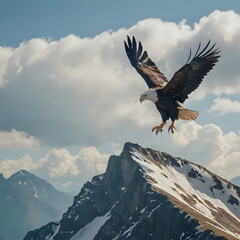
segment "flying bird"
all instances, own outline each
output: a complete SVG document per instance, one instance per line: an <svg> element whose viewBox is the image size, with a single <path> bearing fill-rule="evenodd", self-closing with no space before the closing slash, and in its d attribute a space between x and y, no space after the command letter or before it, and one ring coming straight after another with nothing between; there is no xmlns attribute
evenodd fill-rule
<svg viewBox="0 0 240 240"><path fill-rule="evenodd" d="M177 119L188 120L196 120L199 115L199 111L190 110L182 107L181 104L187 99L189 94L195 90L199 86L203 79L214 66L217 62L220 56L220 52L219 48L216 48L216 43L212 45L210 39L208 42L201 50L201 41L193 57L190 48L190 53L186 64L175 73L169 82L167 78L157 67L154 62L150 59L147 52L143 50L142 44L139 40L138 46L133 35L132 41L127 35L127 42L124 41L125 50L131 64L143 78L150 89L146 91L140 96L140 100L141 104L145 99L154 102L162 118L162 123L158 126L153 127L152 132L156 130L156 134L163 131L163 128L169 118L170 118L172 122L168 129L168 133L170 130L173 134L175 128L174 124Z"/></svg>

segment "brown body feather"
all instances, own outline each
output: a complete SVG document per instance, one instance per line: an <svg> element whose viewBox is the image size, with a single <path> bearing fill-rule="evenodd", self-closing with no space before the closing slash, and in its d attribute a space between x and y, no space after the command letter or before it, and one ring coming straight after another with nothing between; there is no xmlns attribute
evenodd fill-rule
<svg viewBox="0 0 240 240"><path fill-rule="evenodd" d="M186 109L182 107L178 107L178 118L182 120L196 120L198 118L199 114L199 112L197 111Z"/></svg>

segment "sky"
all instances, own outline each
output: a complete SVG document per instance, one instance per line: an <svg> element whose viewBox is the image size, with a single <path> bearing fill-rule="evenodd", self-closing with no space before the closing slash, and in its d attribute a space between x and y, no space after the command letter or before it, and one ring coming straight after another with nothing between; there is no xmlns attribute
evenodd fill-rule
<svg viewBox="0 0 240 240"><path fill-rule="evenodd" d="M46 1L22 0L0 0L0 7L0 170L6 178L17 171L25 169L47 180L59 189L64 191L79 190L83 183L95 175L104 172L110 155L120 153L124 143L129 141L183 158L204 166L225 178L230 179L240 175L240 130L239 126L240 108L240 72L239 65L240 51L239 47L240 37L240 5L238 1L213 0L209 1L176 0L164 1L155 0L143 1L50 0ZM167 134L167 125L164 132L156 136L151 132L151 128L161 123L161 118L152 102L139 103L139 97L148 87L130 64L124 50L123 43L127 35L136 37L142 44L158 67L170 80L174 73L186 63L190 48L195 51L199 43L206 44L209 39L221 48L221 59L204 79L199 88L193 92L183 106L201 112L196 122L180 121L176 123L177 131L173 134Z"/></svg>

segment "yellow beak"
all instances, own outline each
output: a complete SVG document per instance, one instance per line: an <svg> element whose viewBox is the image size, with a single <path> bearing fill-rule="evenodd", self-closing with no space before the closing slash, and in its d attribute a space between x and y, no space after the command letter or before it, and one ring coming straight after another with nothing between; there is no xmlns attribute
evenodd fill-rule
<svg viewBox="0 0 240 240"><path fill-rule="evenodd" d="M146 99L144 97L140 97L140 101L141 103Z"/></svg>

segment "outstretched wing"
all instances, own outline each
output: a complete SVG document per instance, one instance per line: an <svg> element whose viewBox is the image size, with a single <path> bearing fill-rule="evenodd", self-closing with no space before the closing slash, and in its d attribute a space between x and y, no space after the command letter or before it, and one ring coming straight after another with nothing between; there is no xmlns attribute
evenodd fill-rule
<svg viewBox="0 0 240 240"><path fill-rule="evenodd" d="M141 43L140 41L137 47L136 41L134 35L132 39L132 42L128 35L127 37L127 44L124 40L124 42L126 53L132 65L143 78L147 84L149 88L162 87L168 82L167 78L159 70L156 66L154 62L149 58L147 53L145 50L143 53L143 48Z"/></svg>
<svg viewBox="0 0 240 240"><path fill-rule="evenodd" d="M187 99L189 94L193 91L199 86L203 79L207 74L214 66L220 57L219 52L220 54L219 48L215 48L216 43L209 47L210 43L210 39L206 46L200 51L201 46L201 42L200 42L197 50L194 56L190 62L189 61L191 57L191 48L190 50L190 54L187 62L181 69L176 72L172 78L165 87L164 90L165 92L170 93L176 96L177 100L183 103Z"/></svg>

